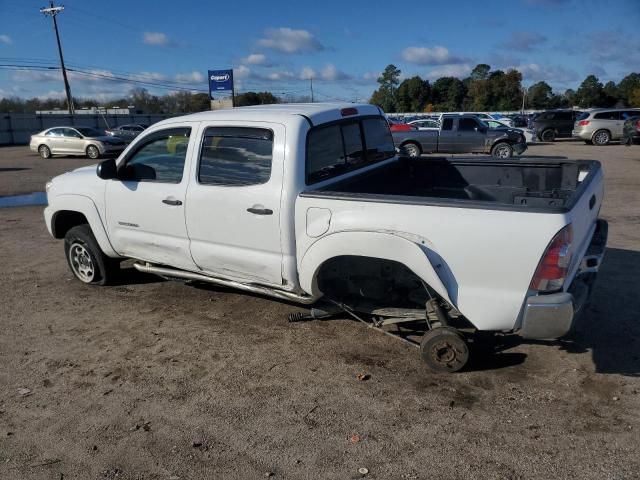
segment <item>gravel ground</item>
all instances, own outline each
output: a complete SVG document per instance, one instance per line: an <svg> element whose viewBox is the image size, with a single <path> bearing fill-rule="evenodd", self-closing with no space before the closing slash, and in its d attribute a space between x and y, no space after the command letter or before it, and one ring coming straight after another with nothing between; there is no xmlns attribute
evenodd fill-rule
<svg viewBox="0 0 640 480"><path fill-rule="evenodd" d="M48 236L40 207L0 208L0 263L4 269L0 282L0 479L201 479L226 478L361 479L358 468L367 468L369 479L476 478L505 479L634 479L640 477L640 227L640 147L596 147L563 140L551 145L533 145L526 154L602 160L605 169L607 194L601 215L610 222L609 248L591 303L573 340L523 343L508 337L496 352L479 355L468 372L441 376L426 371L415 350L346 318L289 325L285 316L299 307L222 289L189 286L129 272L120 286L87 287L73 280L66 266L61 243ZM53 175L92 162L74 158L39 159L24 147L0 147L0 195L42 191L44 182Z"/></svg>

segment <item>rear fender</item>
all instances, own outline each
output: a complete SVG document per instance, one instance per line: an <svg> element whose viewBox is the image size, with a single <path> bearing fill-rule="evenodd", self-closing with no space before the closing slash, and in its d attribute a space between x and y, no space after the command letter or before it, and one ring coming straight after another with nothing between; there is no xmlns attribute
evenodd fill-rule
<svg viewBox="0 0 640 480"><path fill-rule="evenodd" d="M360 256L376 258L394 261L405 265L449 303L455 306L457 293L454 280L447 266L428 240L414 235L397 232L372 232L353 231L349 232L339 232L328 235L313 244L304 254L299 264L300 280L301 288L316 298L322 295L317 283L317 277L321 267L326 261L338 256Z"/></svg>

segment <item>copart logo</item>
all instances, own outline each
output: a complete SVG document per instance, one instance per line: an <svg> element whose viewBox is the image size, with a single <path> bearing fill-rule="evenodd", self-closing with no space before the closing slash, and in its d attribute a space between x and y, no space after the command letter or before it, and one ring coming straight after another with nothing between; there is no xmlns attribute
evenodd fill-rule
<svg viewBox="0 0 640 480"><path fill-rule="evenodd" d="M230 76L229 74L225 74L223 75L211 75L210 79L213 81L220 82L224 82L229 80Z"/></svg>

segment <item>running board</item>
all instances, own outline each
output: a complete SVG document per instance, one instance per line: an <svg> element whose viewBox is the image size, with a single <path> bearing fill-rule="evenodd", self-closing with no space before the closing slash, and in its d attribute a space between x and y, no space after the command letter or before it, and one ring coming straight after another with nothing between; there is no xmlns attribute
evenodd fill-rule
<svg viewBox="0 0 640 480"><path fill-rule="evenodd" d="M164 276L205 282L223 286L248 292L277 298L282 300L291 301L304 304L311 304L315 303L316 299L309 296L272 289L266 287L213 277L191 272L170 268L153 266L149 264L142 264L137 262L132 265L139 271Z"/></svg>

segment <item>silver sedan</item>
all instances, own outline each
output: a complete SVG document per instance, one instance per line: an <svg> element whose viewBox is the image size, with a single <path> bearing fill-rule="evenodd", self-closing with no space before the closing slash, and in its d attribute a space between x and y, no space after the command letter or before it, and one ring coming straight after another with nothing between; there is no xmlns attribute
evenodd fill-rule
<svg viewBox="0 0 640 480"><path fill-rule="evenodd" d="M102 155L120 153L126 146L125 142L118 138L106 136L104 133L96 129L87 127L53 127L31 136L30 147L31 151L39 153L41 157L47 159L54 155L77 155L86 156L92 159L97 159Z"/></svg>

